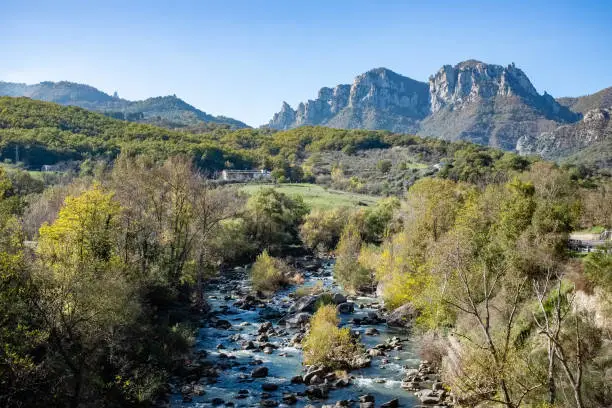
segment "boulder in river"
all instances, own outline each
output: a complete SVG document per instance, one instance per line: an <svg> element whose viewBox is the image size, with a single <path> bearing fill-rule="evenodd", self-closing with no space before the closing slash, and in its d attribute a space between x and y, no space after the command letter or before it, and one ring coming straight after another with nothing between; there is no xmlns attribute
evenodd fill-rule
<svg viewBox="0 0 612 408"><path fill-rule="evenodd" d="M303 376L303 382L307 384L311 384L311 379L316 376L320 377L321 378L326 374L326 370L322 368L321 369L315 368L310 370Z"/></svg>
<svg viewBox="0 0 612 408"><path fill-rule="evenodd" d="M252 370L251 375L252 378L263 378L268 376L268 368L263 366L261 366Z"/></svg>
<svg viewBox="0 0 612 408"><path fill-rule="evenodd" d="M375 397L371 394L366 394L359 397L359 402L361 403L370 402L374 403L375 401Z"/></svg>
<svg viewBox="0 0 612 408"><path fill-rule="evenodd" d="M311 399L326 399L328 395L328 390L327 386L323 385L317 385L313 386L309 386L306 390L306 395Z"/></svg>
<svg viewBox="0 0 612 408"><path fill-rule="evenodd" d="M380 405L380 408L397 408L399 405L399 400L396 398L393 399Z"/></svg>
<svg viewBox="0 0 612 408"><path fill-rule="evenodd" d="M332 297L334 304L339 305L339 304L347 302L347 297L340 293L334 293Z"/></svg>
<svg viewBox="0 0 612 408"><path fill-rule="evenodd" d="M310 320L311 315L310 314L305 312L302 312L286 319L286 324L291 327L300 327L303 325L307 324Z"/></svg>
<svg viewBox="0 0 612 408"><path fill-rule="evenodd" d="M264 334L271 330L273 327L272 323L268 321L266 321L260 325L258 329L258 333L260 334Z"/></svg>
<svg viewBox="0 0 612 408"><path fill-rule="evenodd" d="M282 317L282 313L278 310L274 308L270 307L265 307L259 311L258 314L262 317L260 318L268 320L273 319L277 319L281 317Z"/></svg>
<svg viewBox="0 0 612 408"><path fill-rule="evenodd" d="M349 378L341 378L335 381L334 385L337 388L343 388L349 386L350 384L351 383Z"/></svg>
<svg viewBox="0 0 612 408"><path fill-rule="evenodd" d="M291 393L284 393L282 399L285 404L287 404L292 405L297 403L297 398L295 394Z"/></svg>
<svg viewBox="0 0 612 408"><path fill-rule="evenodd" d="M437 404L439 403L441 399L439 395L435 392L432 390L424 389L426 390L417 391L415 394L423 404Z"/></svg>
<svg viewBox="0 0 612 408"><path fill-rule="evenodd" d="M307 312L314 313L316 306L319 297L310 295L308 296L304 296L300 298L289 308L288 312L291 314L296 313Z"/></svg>
<svg viewBox="0 0 612 408"><path fill-rule="evenodd" d="M262 390L270 392L271 391L275 391L279 388L277 384L273 383L269 383L267 382L262 384Z"/></svg>
<svg viewBox="0 0 612 408"><path fill-rule="evenodd" d="M337 308L338 313L343 314L349 314L354 312L354 303L350 302L345 302L338 305Z"/></svg>
<svg viewBox="0 0 612 408"><path fill-rule="evenodd" d="M408 303L395 309L387 315L387 325L391 327L397 327L410 328L414 319L416 316L416 309L410 304Z"/></svg>
<svg viewBox="0 0 612 408"><path fill-rule="evenodd" d="M215 328L220 329L227 330L231 328L232 326L232 325L229 321L220 319L221 320L216 321L215 326Z"/></svg>
<svg viewBox="0 0 612 408"><path fill-rule="evenodd" d="M350 364L349 364L352 369L359 369L369 367L371 364L371 358L368 356L363 355L365 356L361 356L357 357L350 361Z"/></svg>

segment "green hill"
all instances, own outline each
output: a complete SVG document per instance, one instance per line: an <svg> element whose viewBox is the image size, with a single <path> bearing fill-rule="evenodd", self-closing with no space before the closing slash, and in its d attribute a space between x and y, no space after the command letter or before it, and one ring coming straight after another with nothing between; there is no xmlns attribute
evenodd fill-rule
<svg viewBox="0 0 612 408"><path fill-rule="evenodd" d="M400 192L423 176L430 176L439 171L439 175L453 179L470 181L502 171L527 168L531 160L511 153L463 141L453 142L385 131L335 129L324 127L302 127L285 131L277 131L265 128L232 130L226 127L199 128L200 133L172 130L147 124L123 121L77 107L61 105L24 98L0 97L0 160L14 160L17 149L20 161L28 168L33 169L63 161L80 161L90 157L111 160L122 151L135 154L145 154L159 160L180 153L192 156L201 170L211 173L225 168L234 169L267 168L271 170L276 180L309 181L352 192L384 194Z"/></svg>

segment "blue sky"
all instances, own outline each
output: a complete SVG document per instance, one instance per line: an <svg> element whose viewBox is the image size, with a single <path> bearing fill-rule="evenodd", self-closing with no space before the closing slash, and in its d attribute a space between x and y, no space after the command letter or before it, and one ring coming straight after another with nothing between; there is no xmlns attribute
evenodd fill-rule
<svg viewBox="0 0 612 408"><path fill-rule="evenodd" d="M442 66L471 58L504 65L514 62L525 71L540 92L546 91L555 96L574 96L591 93L612 85L612 1L408 1L346 1L342 0L278 1L239 0L211 1L152 0L54 1L4 0L0 4L0 80L33 83L45 80L66 80L90 84L109 93L116 90L123 98L140 99L152 96L174 94L206 112L234 117L254 126L267 122L285 100L294 107L299 101L315 98L319 87L352 82L354 76L375 67L383 66L415 79L425 81Z"/></svg>

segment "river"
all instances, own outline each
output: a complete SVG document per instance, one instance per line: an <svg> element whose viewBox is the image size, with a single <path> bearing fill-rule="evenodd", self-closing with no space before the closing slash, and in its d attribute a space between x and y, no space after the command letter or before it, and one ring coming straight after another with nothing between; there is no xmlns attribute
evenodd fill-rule
<svg viewBox="0 0 612 408"><path fill-rule="evenodd" d="M370 325L353 324L353 319L361 319L378 314L379 300L372 297L348 297L356 306L354 313L341 315L342 325L360 333L361 342L369 349L398 336L401 341L401 350L385 351L383 356L374 356L369 367L351 371L351 386L331 390L325 400L312 400L303 395L307 385L290 383L291 378L303 374L301 350L292 344L291 340L298 330L285 327L271 311L283 316L295 300L288 296L297 288L291 287L277 293L262 307L246 310L237 307L233 304L250 291L248 275L244 268L209 284L206 293L216 319L230 321L231 327L215 324L216 320L206 319L199 331L194 353L219 373L216 378L209 376L187 384L187 388L176 379L170 403L174 407L206 407L223 405L241 407L262 405L274 406L278 403L280 407L287 406L283 399L289 393L297 396L297 402L291 405L296 407L330 405L342 400L358 401L359 395L370 394L375 397L376 406L393 399L398 398L400 406L408 408L418 406L419 402L413 394L401 388L401 381L407 369L418 367L419 361L416 348L406 331L388 327L385 323ZM322 285L330 292L343 293L332 278L333 260L319 260L319 266L300 271L304 279L304 285ZM258 329L265 320L273 323L273 332L266 341L270 347L265 352L258 347ZM250 371L259 366L268 367L268 375L264 378L251 378ZM376 328L378 335L365 335L367 328ZM250 349L248 341L252 342L257 348ZM269 391L262 391L263 383Z"/></svg>

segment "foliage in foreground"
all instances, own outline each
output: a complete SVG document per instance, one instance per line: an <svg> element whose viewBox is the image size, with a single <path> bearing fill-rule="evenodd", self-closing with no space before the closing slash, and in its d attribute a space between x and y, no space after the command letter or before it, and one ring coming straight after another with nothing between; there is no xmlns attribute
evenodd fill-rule
<svg viewBox="0 0 612 408"><path fill-rule="evenodd" d="M445 338L447 354L441 357L443 376L462 406L503 406L513 408L542 405L587 407L609 405L610 388L601 384L612 366L607 356L611 339L606 330L606 319L597 318L602 301L578 290L577 284L582 278L581 265L568 257L566 249L568 234L579 226L580 210L578 187L565 172L551 164L539 163L532 170L504 183L493 183L480 188L444 180L421 180L408 193L403 229L385 242L376 274L382 284L385 303L392 308L409 302L421 313L417 321L422 330L447 334ZM609 266L608 254L598 252L585 257L586 276L598 286L597 290L608 291L604 270Z"/></svg>
<svg viewBox="0 0 612 408"><path fill-rule="evenodd" d="M310 330L303 342L304 364L311 365L323 366L330 369L343 369L350 368L351 361L360 356L363 350L352 338L349 328L338 328L339 320L335 305L321 305L310 320Z"/></svg>

